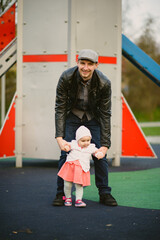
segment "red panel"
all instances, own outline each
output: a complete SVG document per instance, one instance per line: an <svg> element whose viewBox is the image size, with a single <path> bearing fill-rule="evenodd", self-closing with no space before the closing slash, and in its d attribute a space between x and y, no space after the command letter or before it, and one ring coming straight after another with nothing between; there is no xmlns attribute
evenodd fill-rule
<svg viewBox="0 0 160 240"><path fill-rule="evenodd" d="M52 54L50 55L24 55L23 58L23 62L67 62L68 58L68 57L65 53L64 55L62 54L57 55ZM117 58L115 57L111 57L99 56L99 63L102 64L116 64L117 62ZM76 55L76 62L78 59L78 55Z"/></svg>
<svg viewBox="0 0 160 240"><path fill-rule="evenodd" d="M124 100L124 98L122 98L122 156L136 156L143 157L141 156L148 157L155 157L154 153L151 148L149 144L147 142L144 135L143 134L134 117L132 113Z"/></svg>
<svg viewBox="0 0 160 240"><path fill-rule="evenodd" d="M9 10L0 17L0 51L2 51L15 37L15 3Z"/></svg>
<svg viewBox="0 0 160 240"><path fill-rule="evenodd" d="M64 54L55 55L57 54L53 55L24 55L23 58L23 62L67 62L67 56L66 54L62 55Z"/></svg>
<svg viewBox="0 0 160 240"><path fill-rule="evenodd" d="M117 58L115 57L101 56L99 56L98 60L100 64L116 64L117 62ZM78 59L78 55L76 55L76 62Z"/></svg>
<svg viewBox="0 0 160 240"><path fill-rule="evenodd" d="M99 56L99 63L104 64L117 64L117 58L115 57Z"/></svg>
<svg viewBox="0 0 160 240"><path fill-rule="evenodd" d="M14 153L15 147L15 129L14 131L15 125L15 102L13 101L9 111L3 128L2 129L0 136L0 157L2 157L7 156L5 157L13 156L16 154Z"/></svg>

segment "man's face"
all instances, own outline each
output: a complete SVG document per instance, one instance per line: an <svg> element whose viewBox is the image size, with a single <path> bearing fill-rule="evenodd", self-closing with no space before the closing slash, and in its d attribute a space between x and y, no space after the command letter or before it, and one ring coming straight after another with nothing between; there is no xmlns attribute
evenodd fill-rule
<svg viewBox="0 0 160 240"><path fill-rule="evenodd" d="M92 78L93 73L96 68L98 67L98 63L94 63L88 60L79 60L77 63L77 64L79 71L79 72L81 76L84 81L87 81Z"/></svg>

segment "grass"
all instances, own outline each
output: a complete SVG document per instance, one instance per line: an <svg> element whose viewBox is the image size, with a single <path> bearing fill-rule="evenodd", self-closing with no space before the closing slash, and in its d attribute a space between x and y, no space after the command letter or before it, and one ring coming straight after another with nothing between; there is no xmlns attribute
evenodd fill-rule
<svg viewBox="0 0 160 240"><path fill-rule="evenodd" d="M160 136L160 127L142 127L142 129L145 135L148 136Z"/></svg>
<svg viewBox="0 0 160 240"><path fill-rule="evenodd" d="M150 110L152 111L145 112L141 110L142 111L133 111L134 114L138 122L149 122L156 121L160 121L160 107L158 107L154 110Z"/></svg>

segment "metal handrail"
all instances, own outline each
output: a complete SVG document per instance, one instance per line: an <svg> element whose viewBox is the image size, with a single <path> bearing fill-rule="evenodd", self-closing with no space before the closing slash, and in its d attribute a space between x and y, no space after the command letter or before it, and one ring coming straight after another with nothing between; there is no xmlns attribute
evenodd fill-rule
<svg viewBox="0 0 160 240"><path fill-rule="evenodd" d="M0 17L2 17L8 10L9 9L18 1L16 0L12 0L6 8L1 14L0 12Z"/></svg>
<svg viewBox="0 0 160 240"><path fill-rule="evenodd" d="M0 78L10 69L17 60L17 53L16 55L17 51L17 39L16 37L1 51L0 56L0 63L1 61L0 68Z"/></svg>

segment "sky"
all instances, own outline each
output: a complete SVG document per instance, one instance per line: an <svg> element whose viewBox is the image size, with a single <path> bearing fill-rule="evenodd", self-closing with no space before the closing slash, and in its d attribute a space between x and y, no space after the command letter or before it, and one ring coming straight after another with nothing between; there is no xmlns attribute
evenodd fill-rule
<svg viewBox="0 0 160 240"><path fill-rule="evenodd" d="M145 20L149 17L149 16L153 18L155 22L154 22L153 26L154 36L157 43L160 47L160 0L122 0L122 24L123 32L130 40L134 42L142 33ZM127 20L128 24L123 24L123 23L125 19Z"/></svg>

